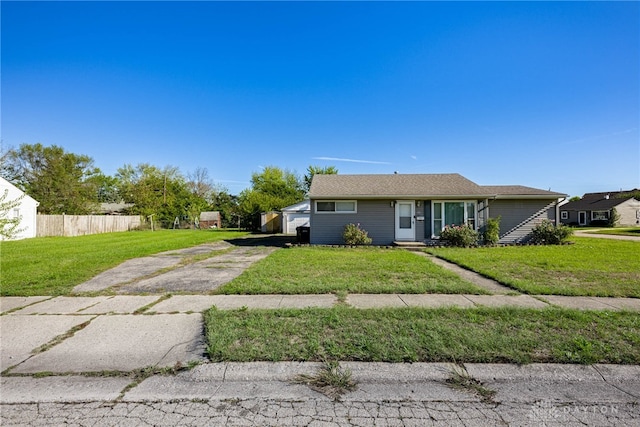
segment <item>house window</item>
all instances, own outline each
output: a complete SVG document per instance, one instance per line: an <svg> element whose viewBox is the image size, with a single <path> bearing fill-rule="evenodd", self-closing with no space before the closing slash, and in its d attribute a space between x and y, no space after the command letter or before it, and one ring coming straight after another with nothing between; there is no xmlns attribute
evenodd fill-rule
<svg viewBox="0 0 640 427"><path fill-rule="evenodd" d="M356 201L316 201L316 213L356 213Z"/></svg>
<svg viewBox="0 0 640 427"><path fill-rule="evenodd" d="M441 230L448 225L461 225L465 224L476 230L476 203L467 201L434 201L432 203L433 221L433 236L439 237Z"/></svg>
<svg viewBox="0 0 640 427"><path fill-rule="evenodd" d="M594 221L599 220L608 221L609 219L609 211L592 211L591 214L591 220Z"/></svg>
<svg viewBox="0 0 640 427"><path fill-rule="evenodd" d="M20 218L20 212L19 208L15 208L14 210L13 208L13 218Z"/></svg>
<svg viewBox="0 0 640 427"><path fill-rule="evenodd" d="M569 216L568 211L561 211L561 219L564 220L568 220L569 218Z"/></svg>

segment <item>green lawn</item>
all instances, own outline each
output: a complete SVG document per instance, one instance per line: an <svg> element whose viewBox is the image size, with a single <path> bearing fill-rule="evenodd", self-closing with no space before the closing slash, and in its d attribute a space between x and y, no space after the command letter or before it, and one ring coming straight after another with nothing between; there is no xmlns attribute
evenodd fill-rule
<svg viewBox="0 0 640 427"><path fill-rule="evenodd" d="M363 310L345 307L336 307L331 309L298 309L221 311L214 308L204 313L209 357L214 361L318 361L329 360L352 361L409 362L542 363L595 363L640 364L640 313L625 312L585 311L558 309L475 308L471 309L446 308L436 309L403 308Z"/></svg>
<svg viewBox="0 0 640 427"><path fill-rule="evenodd" d="M17 241L5 241L0 244L0 268L1 282L0 296L63 295L70 293L73 287L104 271L132 258L145 256L160 252L193 246L204 243L239 237L247 233L214 230L160 230L111 233L72 237L53 237L26 239Z"/></svg>
<svg viewBox="0 0 640 427"><path fill-rule="evenodd" d="M429 252L499 281L524 293L533 294L627 297L640 297L640 242L580 237L575 237L573 245L549 246L513 246L488 248L429 248Z"/></svg>
<svg viewBox="0 0 640 427"><path fill-rule="evenodd" d="M255 264L234 280L218 289L218 293L231 294L315 294L344 292L353 293L459 293L481 294L487 292L461 279L456 275L434 264L423 256L399 249L360 248L294 247L277 251L266 258Z"/></svg>

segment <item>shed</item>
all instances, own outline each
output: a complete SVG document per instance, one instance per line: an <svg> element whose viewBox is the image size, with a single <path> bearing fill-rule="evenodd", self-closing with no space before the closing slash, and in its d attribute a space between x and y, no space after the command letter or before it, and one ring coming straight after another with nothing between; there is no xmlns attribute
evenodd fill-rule
<svg viewBox="0 0 640 427"><path fill-rule="evenodd" d="M265 212L261 214L261 231L264 233L281 233L280 213L276 211L271 211L269 212Z"/></svg>
<svg viewBox="0 0 640 427"><path fill-rule="evenodd" d="M19 204L15 207L11 208L9 212L2 212L0 214L8 218L20 218L17 234L13 238L13 240L36 237L36 221L37 209L39 202L29 196L4 178L0 177L0 197L2 197L4 202L19 200ZM4 239L0 235L0 240Z"/></svg>
<svg viewBox="0 0 640 427"><path fill-rule="evenodd" d="M296 234L296 228L300 226L310 226L310 200L305 200L296 204L286 207L282 209L282 229L284 234Z"/></svg>
<svg viewBox="0 0 640 427"><path fill-rule="evenodd" d="M210 211L206 212L201 212L199 219L199 224L201 228L221 228L221 217L219 211Z"/></svg>

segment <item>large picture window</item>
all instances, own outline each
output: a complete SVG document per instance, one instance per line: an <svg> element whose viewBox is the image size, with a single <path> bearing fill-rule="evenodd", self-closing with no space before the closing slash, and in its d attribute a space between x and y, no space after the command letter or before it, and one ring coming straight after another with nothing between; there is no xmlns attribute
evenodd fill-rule
<svg viewBox="0 0 640 427"><path fill-rule="evenodd" d="M608 221L609 219L609 211L592 211L591 214L591 220L594 221Z"/></svg>
<svg viewBox="0 0 640 427"><path fill-rule="evenodd" d="M316 213L356 213L356 201L316 201Z"/></svg>
<svg viewBox="0 0 640 427"><path fill-rule="evenodd" d="M448 225L463 225L465 224L476 230L476 203L467 201L434 201L432 204L432 214L433 237L439 237L443 228Z"/></svg>

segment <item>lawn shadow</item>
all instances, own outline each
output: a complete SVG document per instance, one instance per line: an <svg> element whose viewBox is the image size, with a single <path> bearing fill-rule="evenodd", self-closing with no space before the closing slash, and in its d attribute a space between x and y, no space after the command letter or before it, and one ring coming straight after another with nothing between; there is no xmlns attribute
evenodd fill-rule
<svg viewBox="0 0 640 427"><path fill-rule="evenodd" d="M244 247L254 247L261 246L282 248L290 244L296 243L296 236L277 234L279 235L254 234L245 237L225 240L227 242L235 246Z"/></svg>

